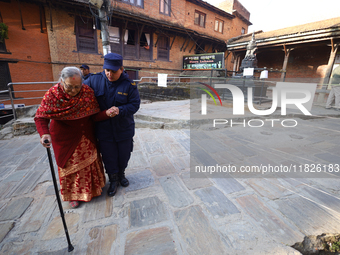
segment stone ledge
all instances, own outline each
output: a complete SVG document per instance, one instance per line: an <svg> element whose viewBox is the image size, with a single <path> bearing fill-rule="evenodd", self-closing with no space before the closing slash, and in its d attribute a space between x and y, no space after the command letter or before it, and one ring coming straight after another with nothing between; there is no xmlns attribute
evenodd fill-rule
<svg viewBox="0 0 340 255"><path fill-rule="evenodd" d="M23 119L18 119L14 122L12 126L13 128L13 132L14 136L27 135L35 133L37 130L36 131L36 126L33 118L21 118Z"/></svg>

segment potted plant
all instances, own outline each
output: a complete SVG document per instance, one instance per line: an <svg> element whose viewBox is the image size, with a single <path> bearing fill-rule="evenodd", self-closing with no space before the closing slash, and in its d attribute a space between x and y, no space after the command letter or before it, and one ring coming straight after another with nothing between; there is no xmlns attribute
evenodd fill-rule
<svg viewBox="0 0 340 255"><path fill-rule="evenodd" d="M5 23L1 22L0 23L0 42L3 42L4 39L8 39L8 27Z"/></svg>

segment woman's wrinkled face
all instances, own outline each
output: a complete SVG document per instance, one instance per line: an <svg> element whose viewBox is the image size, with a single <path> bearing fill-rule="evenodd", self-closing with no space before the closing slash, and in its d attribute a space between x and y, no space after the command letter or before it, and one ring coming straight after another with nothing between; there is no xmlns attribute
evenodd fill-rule
<svg viewBox="0 0 340 255"><path fill-rule="evenodd" d="M75 76L67 78L63 81L63 86L65 91L69 96L73 97L77 95L80 91L82 86L82 78L79 76Z"/></svg>
<svg viewBox="0 0 340 255"><path fill-rule="evenodd" d="M112 82L117 81L120 77L123 71L123 67L121 67L121 68L116 71L115 71L108 69L104 69L106 77L107 77L110 82Z"/></svg>

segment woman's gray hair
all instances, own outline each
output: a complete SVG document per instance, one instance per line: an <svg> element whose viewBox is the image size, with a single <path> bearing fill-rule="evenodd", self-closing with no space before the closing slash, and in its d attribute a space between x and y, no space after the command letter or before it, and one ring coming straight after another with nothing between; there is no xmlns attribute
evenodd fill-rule
<svg viewBox="0 0 340 255"><path fill-rule="evenodd" d="M81 77L82 81L82 85L84 80L83 78L81 70L79 68L72 66L70 67L65 67L61 72L59 82L61 81L65 81L65 79L72 77L77 76Z"/></svg>

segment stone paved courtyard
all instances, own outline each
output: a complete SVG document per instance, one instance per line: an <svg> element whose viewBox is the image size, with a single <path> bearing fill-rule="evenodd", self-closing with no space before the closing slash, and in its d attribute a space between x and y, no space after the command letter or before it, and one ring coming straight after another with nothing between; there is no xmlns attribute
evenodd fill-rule
<svg viewBox="0 0 340 255"><path fill-rule="evenodd" d="M67 203L63 202L68 228L74 249L72 253L67 253L67 243L55 197L46 151L39 143L39 136L35 134L0 141L0 254L7 254L166 254L301 254L289 246L302 241L305 236L327 233L335 234L340 232L340 183L336 174L325 178L311 178L307 175L284 178L231 178L190 178L190 129L162 129L136 128L134 151L127 170L127 176L130 181L130 186L126 188L120 187L115 197L106 197L106 185L102 195L76 209L71 209ZM261 163L276 164L289 161L297 163L314 162L338 164L340 160L339 119L325 115L321 118L299 119L299 129L273 129L269 127L249 130L242 127L226 128L221 132L220 141L226 150L213 153L214 160L221 156L236 165L248 164L257 165ZM169 101L167 107L173 111L177 107L183 108L183 104L172 105ZM210 149L210 143L201 144L202 149ZM148 114L146 109L140 113Z"/></svg>

